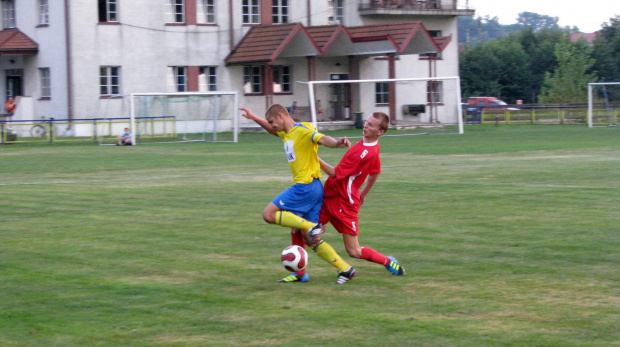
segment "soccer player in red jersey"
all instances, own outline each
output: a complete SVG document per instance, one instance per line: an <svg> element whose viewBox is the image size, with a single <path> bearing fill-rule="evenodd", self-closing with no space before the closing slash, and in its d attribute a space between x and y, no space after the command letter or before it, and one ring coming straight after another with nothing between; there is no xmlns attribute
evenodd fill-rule
<svg viewBox="0 0 620 347"><path fill-rule="evenodd" d="M329 176L324 185L323 205L319 217L319 223L323 225L330 222L338 232L342 234L346 251L351 257L363 259L383 265L389 271L395 275L404 275L405 271L395 258L387 256L367 246L361 247L358 240L359 229L358 222L358 212L366 197L379 177L381 170L379 137L386 132L390 124L389 116L381 112L375 112L366 119L363 129L363 140L359 141L348 150L337 166L333 167L320 159L321 169ZM343 277L338 280L346 282L349 278ZM362 187L365 180L366 184Z"/></svg>

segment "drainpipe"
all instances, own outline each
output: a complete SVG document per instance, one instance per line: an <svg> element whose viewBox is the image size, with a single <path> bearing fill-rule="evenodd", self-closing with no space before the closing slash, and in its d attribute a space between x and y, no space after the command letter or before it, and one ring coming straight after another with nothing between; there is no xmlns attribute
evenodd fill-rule
<svg viewBox="0 0 620 347"><path fill-rule="evenodd" d="M72 69L71 48L70 25L70 19L69 0L64 0L65 30L65 36L66 44L65 42L66 56L67 80L67 117L68 121L67 130L71 130L71 120L73 117L73 105L72 101L73 97L72 92Z"/></svg>
<svg viewBox="0 0 620 347"><path fill-rule="evenodd" d="M229 46L229 51L233 50L235 46L234 39L234 26L233 5L233 0L229 0L229 41L230 39Z"/></svg>

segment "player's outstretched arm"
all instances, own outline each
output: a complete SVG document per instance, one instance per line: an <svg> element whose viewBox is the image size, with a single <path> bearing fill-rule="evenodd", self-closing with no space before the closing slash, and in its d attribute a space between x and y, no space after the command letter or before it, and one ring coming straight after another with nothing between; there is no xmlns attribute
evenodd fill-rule
<svg viewBox="0 0 620 347"><path fill-rule="evenodd" d="M277 133L273 128L268 122L268 121L255 115L252 111L245 107L240 107L239 110L242 111L241 115L246 118L251 120L257 123L258 124L268 132L272 134L277 136Z"/></svg>
<svg viewBox="0 0 620 347"><path fill-rule="evenodd" d="M331 148L339 148L350 147L351 145L350 141L346 138L346 136L338 139L334 139L333 137L326 135L324 135L318 143L318 144Z"/></svg>

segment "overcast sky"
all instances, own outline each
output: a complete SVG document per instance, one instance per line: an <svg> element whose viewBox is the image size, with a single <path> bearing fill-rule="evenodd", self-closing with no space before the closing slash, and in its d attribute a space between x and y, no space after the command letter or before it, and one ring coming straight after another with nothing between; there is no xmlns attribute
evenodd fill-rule
<svg viewBox="0 0 620 347"><path fill-rule="evenodd" d="M588 33L600 30L604 22L609 23L611 18L615 15L620 15L620 0L593 0L589 1L579 0L468 0L469 7L476 10L474 18L488 16L498 18L500 24L515 24L519 13L524 12L532 12L559 18L558 24L562 27L567 26L571 27L576 26L583 32ZM465 6L466 0L459 0L459 6Z"/></svg>

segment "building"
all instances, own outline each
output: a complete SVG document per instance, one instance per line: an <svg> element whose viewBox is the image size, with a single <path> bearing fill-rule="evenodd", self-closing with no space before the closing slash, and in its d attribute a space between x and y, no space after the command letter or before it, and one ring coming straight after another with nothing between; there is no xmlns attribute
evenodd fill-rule
<svg viewBox="0 0 620 347"><path fill-rule="evenodd" d="M456 0L347 1L339 0L69 0L1 0L2 26L0 33L0 76L5 82L0 85L2 95L19 97L17 119L38 119L42 117L70 120L60 135L77 135L70 121L104 117L128 117L129 93L155 92L235 90L240 92L240 103L261 112L272 103L290 104L295 100L302 106L309 106L307 87L294 81L341 79L371 79L458 76L457 16L475 14ZM441 81L427 83L426 89L409 96L406 100L396 99L398 87L385 83L374 84L368 98L352 85L332 86L316 94L323 99L330 118L347 119L354 110L384 110L397 121L413 117L432 118L439 123L457 115L442 115L442 104L455 90L441 91ZM428 105L423 113L404 115L400 108L406 104ZM263 42L260 53L252 43Z"/></svg>
<svg viewBox="0 0 620 347"><path fill-rule="evenodd" d="M570 33L570 39L572 42L576 42L581 39L585 40L588 46L592 46L594 45L594 41L596 38L597 33Z"/></svg>

